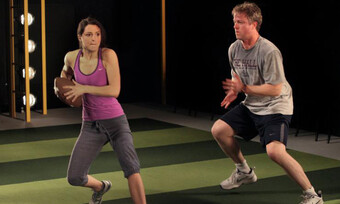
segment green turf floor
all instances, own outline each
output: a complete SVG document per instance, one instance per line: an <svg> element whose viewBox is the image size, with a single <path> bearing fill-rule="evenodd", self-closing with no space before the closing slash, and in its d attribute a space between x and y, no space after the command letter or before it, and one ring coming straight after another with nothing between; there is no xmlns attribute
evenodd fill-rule
<svg viewBox="0 0 340 204"><path fill-rule="evenodd" d="M133 132L135 146L142 166L141 174L143 179L149 204L187 203L208 204L231 203L267 203L276 204L299 203L300 190L296 184L292 182L278 166L268 159L264 151L258 143L238 140L249 164L256 167L255 171L259 179L257 183L228 191L221 190L218 186L219 182L227 177L235 167L230 159L225 157L209 132L149 119L143 118L129 120L130 125ZM0 203L13 204L66 204L87 203L91 195L91 190L84 188L70 186L66 180L66 171L69 157L79 131L80 124L15 130L0 131ZM302 164L314 186L323 190L325 203L330 204L340 203L340 161L295 151L289 150L290 154ZM103 204L116 203L114 204L132 203L127 186L127 182L124 178L116 157L110 146L106 145L92 166L90 173L99 179L110 179L113 184L112 189L105 195Z"/></svg>

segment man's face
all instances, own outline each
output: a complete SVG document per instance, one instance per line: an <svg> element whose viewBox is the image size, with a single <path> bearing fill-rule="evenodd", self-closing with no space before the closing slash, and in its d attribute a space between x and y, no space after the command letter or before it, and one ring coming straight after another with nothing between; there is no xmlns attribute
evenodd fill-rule
<svg viewBox="0 0 340 204"><path fill-rule="evenodd" d="M254 32L254 28L256 31L256 26L255 28L256 23L250 23L245 13L235 13L233 20L234 24L235 35L237 39L244 41L249 39L252 35Z"/></svg>

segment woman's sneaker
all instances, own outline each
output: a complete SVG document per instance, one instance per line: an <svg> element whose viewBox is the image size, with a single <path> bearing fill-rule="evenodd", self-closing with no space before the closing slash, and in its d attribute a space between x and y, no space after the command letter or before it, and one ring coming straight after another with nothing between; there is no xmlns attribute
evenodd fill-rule
<svg viewBox="0 0 340 204"><path fill-rule="evenodd" d="M324 203L322 198L322 194L321 191L318 191L317 195L315 194L311 194L305 193L302 195L301 196L303 199L303 201L299 203L302 204L322 204Z"/></svg>
<svg viewBox="0 0 340 204"><path fill-rule="evenodd" d="M94 191L93 196L92 194L92 198L89 203L90 204L101 204L102 202L102 196L111 188L112 184L110 181L103 180L102 182L103 184L103 188L102 190L98 192Z"/></svg>
<svg viewBox="0 0 340 204"><path fill-rule="evenodd" d="M243 184L248 184L253 183L257 181L257 177L255 173L251 167L251 169L249 173L245 173L240 171L236 168L228 179L225 180L220 183L220 187L223 189L227 190L239 187L240 186Z"/></svg>

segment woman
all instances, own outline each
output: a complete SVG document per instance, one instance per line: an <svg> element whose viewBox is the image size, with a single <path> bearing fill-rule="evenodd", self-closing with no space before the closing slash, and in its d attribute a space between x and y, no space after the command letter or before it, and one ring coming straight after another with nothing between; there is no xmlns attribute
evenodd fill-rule
<svg viewBox="0 0 340 204"><path fill-rule="evenodd" d="M120 74L118 61L116 53L111 49L105 48L104 44L105 40L105 31L100 22L92 18L88 18L81 20L78 26L77 33L80 49L75 50L67 53L64 59L65 63L60 76L71 80L74 75L75 86L64 86L71 90L65 93L66 98L75 101L76 98L82 97L83 109L83 119L81 131L70 158L67 175L68 181L71 185L78 186L82 186L92 188L94 192L90 204L100 204L102 201L102 196L111 188L111 181L100 181L89 175L88 174L90 166L101 150L104 145L109 142L117 154L121 166L125 177L127 178L131 196L135 204L142 204L146 203L144 187L140 174L140 167L139 160L134 147L131 132L125 115L121 106L117 100L120 92Z"/></svg>

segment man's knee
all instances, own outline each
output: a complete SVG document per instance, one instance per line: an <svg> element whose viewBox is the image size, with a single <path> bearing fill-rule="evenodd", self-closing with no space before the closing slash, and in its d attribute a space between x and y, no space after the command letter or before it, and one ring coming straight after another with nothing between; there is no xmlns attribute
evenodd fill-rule
<svg viewBox="0 0 340 204"><path fill-rule="evenodd" d="M217 120L214 124L211 129L211 132L213 136L216 140L219 140L224 137L233 136L234 134L234 132L232 128L225 122L221 120Z"/></svg>
<svg viewBox="0 0 340 204"><path fill-rule="evenodd" d="M68 183L73 186L84 186L86 184L88 179L87 180L87 175L86 177L82 176L72 175L68 175L67 178Z"/></svg>
<svg viewBox="0 0 340 204"><path fill-rule="evenodd" d="M287 153L285 149L285 145L282 143L278 141L272 141L271 143L267 144L266 149L268 157L275 162L279 163L279 162L284 156Z"/></svg>
<svg viewBox="0 0 340 204"><path fill-rule="evenodd" d="M277 161L279 157L279 154L274 150L270 150L268 151L267 149L267 154L270 159L274 161Z"/></svg>

